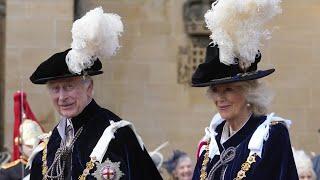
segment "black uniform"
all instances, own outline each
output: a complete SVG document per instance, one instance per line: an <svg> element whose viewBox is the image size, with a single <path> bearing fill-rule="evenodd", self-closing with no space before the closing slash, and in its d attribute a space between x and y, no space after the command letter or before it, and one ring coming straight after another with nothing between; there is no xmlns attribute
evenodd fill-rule
<svg viewBox="0 0 320 180"><path fill-rule="evenodd" d="M25 165L26 167L26 161L22 160L23 159L18 159L18 160L8 163L4 165L0 168L0 180L20 180L29 174L29 170L26 170Z"/></svg>
<svg viewBox="0 0 320 180"><path fill-rule="evenodd" d="M268 139L264 143L262 153L262 157L257 157L256 160L249 168L244 179L249 180L299 180L294 160L288 131L285 125L281 123L274 124L276 125L271 125ZM222 166L218 168L214 176L214 180L232 180L237 177L237 174L242 168L243 163L245 163L250 151L248 147L249 142L253 134L260 124L264 122L267 116L253 116L253 114L246 124L235 134L225 142L221 144L220 141L225 121L218 125L216 129L217 134L216 139L220 153L231 147L236 148L236 153L234 159ZM202 165L206 151L203 151L198 160L194 171L193 180L198 180L200 177ZM215 155L208 163L206 169L208 174L214 166L220 159L220 155Z"/></svg>
<svg viewBox="0 0 320 180"><path fill-rule="evenodd" d="M123 174L121 180L127 179L136 180L145 180L143 179L153 180L162 179L147 151L142 149L132 129L126 126L119 129L115 132L115 138L111 140L107 151L101 163L105 162L107 158L113 162L120 162L120 169ZM78 139L75 141L72 154L72 164L71 169L72 179L77 179L83 172L86 167L86 163L90 161L90 155L104 131L110 124L111 120L115 122L122 120L118 116L106 109L99 107L94 100L77 116L71 119L75 132L83 126L83 130ZM61 138L56 127L55 127L49 140L47 147L47 166L50 167L53 162L57 150L60 146ZM31 174L31 180L42 179L42 159L43 151L42 151L36 155L32 163ZM92 176L88 175L86 179L96 179ZM96 166L89 172L92 173L96 170Z"/></svg>

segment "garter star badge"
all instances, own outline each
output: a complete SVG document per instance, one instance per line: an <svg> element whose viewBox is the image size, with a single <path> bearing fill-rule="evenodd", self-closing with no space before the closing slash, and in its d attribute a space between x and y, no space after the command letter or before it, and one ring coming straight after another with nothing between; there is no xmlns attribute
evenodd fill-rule
<svg viewBox="0 0 320 180"><path fill-rule="evenodd" d="M98 180L119 180L124 174L120 169L120 162L114 162L110 161L107 157L107 160L104 162L100 164L97 163L97 169L92 175Z"/></svg>

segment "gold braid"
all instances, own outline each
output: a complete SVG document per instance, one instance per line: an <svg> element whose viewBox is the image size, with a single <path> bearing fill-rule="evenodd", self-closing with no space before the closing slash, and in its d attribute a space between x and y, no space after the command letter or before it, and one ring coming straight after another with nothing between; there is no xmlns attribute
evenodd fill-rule
<svg viewBox="0 0 320 180"><path fill-rule="evenodd" d="M207 176L207 172L206 172L208 161L209 163L209 152L210 138L207 142L207 145L205 149L206 153L205 151L204 159L202 163L200 178L200 180L206 180Z"/></svg>
<svg viewBox="0 0 320 180"><path fill-rule="evenodd" d="M43 142L44 143L44 147L42 157L42 174L44 178L48 170L47 163L47 149L48 139Z"/></svg>
<svg viewBox="0 0 320 180"><path fill-rule="evenodd" d="M95 158L91 158L91 159L90 161L86 163L86 167L83 171L83 172L78 178L78 180L85 180L87 175L91 174L90 173L90 170L94 168L95 162L96 161Z"/></svg>

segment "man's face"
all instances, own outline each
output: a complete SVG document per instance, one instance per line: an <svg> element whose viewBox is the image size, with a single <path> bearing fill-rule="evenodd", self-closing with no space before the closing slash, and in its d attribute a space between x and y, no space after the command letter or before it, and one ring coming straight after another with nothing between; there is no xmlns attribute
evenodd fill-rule
<svg viewBox="0 0 320 180"><path fill-rule="evenodd" d="M84 80L79 76L77 77L73 77L55 80L49 81L48 86L49 91L53 104L60 115L67 118L71 118L76 116L81 113L86 106L91 101L93 88L92 80Z"/></svg>

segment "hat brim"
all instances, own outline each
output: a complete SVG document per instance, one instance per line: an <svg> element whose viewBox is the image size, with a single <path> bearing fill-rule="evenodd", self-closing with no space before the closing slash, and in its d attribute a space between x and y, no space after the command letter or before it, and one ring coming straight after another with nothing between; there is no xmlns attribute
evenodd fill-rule
<svg viewBox="0 0 320 180"><path fill-rule="evenodd" d="M48 81L53 80L61 79L66 78L79 76L83 76L83 74L65 74L67 75L59 76L49 77L37 79L38 80L33 81L34 84L46 84ZM86 71L86 74L90 76L93 76L98 75L103 73L103 71Z"/></svg>
<svg viewBox="0 0 320 180"><path fill-rule="evenodd" d="M257 79L262 78L271 74L276 70L274 69L269 69L267 70L258 70L253 72L245 73L238 74L232 77L228 77L219 79L214 79L207 82L201 83L192 83L191 86L194 87L205 87L215 85L231 83L236 82L244 81L253 80Z"/></svg>

